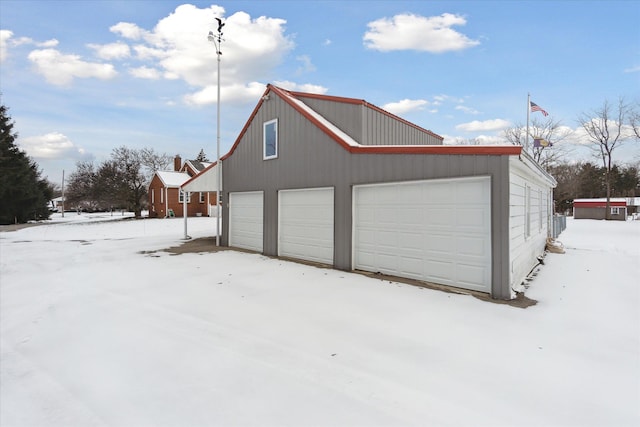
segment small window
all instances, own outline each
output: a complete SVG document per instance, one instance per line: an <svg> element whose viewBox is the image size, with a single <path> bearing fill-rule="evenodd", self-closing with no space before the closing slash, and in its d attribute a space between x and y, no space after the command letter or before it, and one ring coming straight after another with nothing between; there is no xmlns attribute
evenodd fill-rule
<svg viewBox="0 0 640 427"><path fill-rule="evenodd" d="M164 203L164 194L165 190L163 187L160 191L160 203Z"/></svg>
<svg viewBox="0 0 640 427"><path fill-rule="evenodd" d="M205 194L204 192L200 192L199 195L199 201L200 203L204 203L205 201Z"/></svg>
<svg viewBox="0 0 640 427"><path fill-rule="evenodd" d="M179 203L184 203L184 196L185 192L184 191L180 189L179 192ZM191 193L189 192L187 192L187 203L190 203Z"/></svg>
<svg viewBox="0 0 640 427"><path fill-rule="evenodd" d="M276 158L278 157L278 131L277 127L278 123L277 118L264 123L263 132L263 158L264 160Z"/></svg>
<svg viewBox="0 0 640 427"><path fill-rule="evenodd" d="M151 203L154 204L155 202L155 189L152 189L151 192Z"/></svg>
<svg viewBox="0 0 640 427"><path fill-rule="evenodd" d="M611 207L611 214L614 215L618 215L620 214L620 210L619 207Z"/></svg>

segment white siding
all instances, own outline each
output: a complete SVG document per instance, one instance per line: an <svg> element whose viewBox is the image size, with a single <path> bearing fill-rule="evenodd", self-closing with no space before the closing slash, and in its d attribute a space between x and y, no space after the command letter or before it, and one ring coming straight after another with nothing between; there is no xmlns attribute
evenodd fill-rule
<svg viewBox="0 0 640 427"><path fill-rule="evenodd" d="M509 221L510 271L511 277L510 281L512 289L520 285L537 262L536 258L544 252L551 213L549 202L551 190L548 183L539 175L525 165L520 159L513 157L510 161L510 185L509 208L510 216Z"/></svg>

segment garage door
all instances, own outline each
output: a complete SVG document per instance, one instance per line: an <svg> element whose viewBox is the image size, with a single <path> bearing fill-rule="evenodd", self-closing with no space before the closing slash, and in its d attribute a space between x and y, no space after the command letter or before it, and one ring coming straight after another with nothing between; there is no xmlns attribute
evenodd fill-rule
<svg viewBox="0 0 640 427"><path fill-rule="evenodd" d="M278 255L328 264L333 264L334 242L334 193L333 188L315 188L311 189L289 190L281 190L278 194L279 203L278 244Z"/></svg>
<svg viewBox="0 0 640 427"><path fill-rule="evenodd" d="M236 192L229 195L229 246L234 247L263 252L263 192Z"/></svg>
<svg viewBox="0 0 640 427"><path fill-rule="evenodd" d="M491 196L490 177L476 177L472 178L420 181L354 187L354 223L353 236L354 254L353 259L354 269L381 273L485 292L490 292L491 276Z"/></svg>

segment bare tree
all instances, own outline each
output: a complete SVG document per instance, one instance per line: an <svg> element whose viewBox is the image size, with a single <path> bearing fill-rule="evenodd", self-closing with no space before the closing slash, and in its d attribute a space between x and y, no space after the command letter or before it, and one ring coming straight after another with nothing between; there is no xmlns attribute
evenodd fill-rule
<svg viewBox="0 0 640 427"><path fill-rule="evenodd" d="M629 115L629 124L634 135L636 140L640 140L640 103L636 103L630 108Z"/></svg>
<svg viewBox="0 0 640 427"><path fill-rule="evenodd" d="M612 180L611 174L613 165L612 159L614 150L618 147L625 141L632 138L632 134L626 126L627 121L632 111L631 107L620 97L617 104L612 105L609 101L605 100L602 106L589 112L580 114L578 122L584 131L591 144L592 149L597 158L601 161L605 171L606 199L606 209L605 218L610 220L610 204Z"/></svg>
<svg viewBox="0 0 640 427"><path fill-rule="evenodd" d="M151 148L144 148L140 150L140 160L145 169L145 174L151 179L154 173L160 170L164 170L168 169L174 159L166 153L161 154L156 152Z"/></svg>
<svg viewBox="0 0 640 427"><path fill-rule="evenodd" d="M561 122L549 118L543 121L536 119L533 120L529 127L530 136L543 139L550 144L537 146L533 144L527 144L526 126L520 125L504 130L504 138L509 142L515 145L521 145L528 148L528 153L542 166L546 169L559 161L564 157L566 149L560 143L571 135L572 131L568 128L563 126Z"/></svg>

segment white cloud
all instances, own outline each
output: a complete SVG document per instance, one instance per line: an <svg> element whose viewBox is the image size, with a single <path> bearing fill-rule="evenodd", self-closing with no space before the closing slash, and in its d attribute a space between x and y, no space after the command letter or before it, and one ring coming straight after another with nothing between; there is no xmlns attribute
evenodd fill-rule
<svg viewBox="0 0 640 427"><path fill-rule="evenodd" d="M623 71L626 73L631 73L640 72L640 66L634 66L629 68L628 68Z"/></svg>
<svg viewBox="0 0 640 427"><path fill-rule="evenodd" d="M85 150L79 147L75 146L69 138L63 134L58 132L52 132L43 135L19 139L20 146L25 150L30 157L42 159L55 159L70 158L79 160L86 159L91 157Z"/></svg>
<svg viewBox="0 0 640 427"><path fill-rule="evenodd" d="M112 64L95 63L83 61L78 55L73 55L63 54L57 50L53 49L33 50L28 56L29 60L35 65L38 72L42 74L49 83L62 86L70 84L74 78L96 78L106 80L115 77L117 74Z"/></svg>
<svg viewBox="0 0 640 427"><path fill-rule="evenodd" d="M439 16L427 17L411 14L400 14L390 18L384 18L368 23L368 30L363 37L366 48L382 51L409 50L425 51L433 53L440 53L448 51L458 51L478 45L480 42L469 38L463 34L456 31L451 27L466 24L466 19L458 15L446 13Z"/></svg>
<svg viewBox="0 0 640 427"><path fill-rule="evenodd" d="M8 41L12 38L13 34L13 32L8 30L0 30L0 63L5 61L8 56Z"/></svg>
<svg viewBox="0 0 640 427"><path fill-rule="evenodd" d="M154 69L165 79L180 79L199 90L186 96L185 102L201 105L215 102L216 97L211 94L217 92L217 57L215 45L207 39L207 31L218 29L213 17L224 17L224 8L215 5L202 9L190 4L179 5L169 16L160 20L152 30L145 30L132 23L120 23L111 27L111 31L125 38L139 42L133 48L135 59L145 62L145 68L133 68L133 75L146 79L154 74L149 70ZM293 46L293 42L285 34L285 20L263 16L253 19L246 12L238 12L226 18L221 49L221 90L223 98L237 100L246 98L248 93L254 93L259 81L280 63ZM308 57L298 57L303 64L305 71L313 70L313 66Z"/></svg>
<svg viewBox="0 0 640 427"><path fill-rule="evenodd" d="M129 74L135 77L145 79L153 80L157 80L162 77L161 73L156 69L144 66L140 67L134 68L129 69Z"/></svg>
<svg viewBox="0 0 640 427"><path fill-rule="evenodd" d="M296 57L296 60L300 62L301 66L297 69L297 74L301 74L315 71L316 67L312 64L311 59L308 55L301 55Z"/></svg>
<svg viewBox="0 0 640 427"><path fill-rule="evenodd" d="M475 115L479 114L481 113L477 110L470 107L465 106L461 105L458 105L454 108L457 110L462 111L468 114Z"/></svg>
<svg viewBox="0 0 640 427"><path fill-rule="evenodd" d="M424 100L418 100L404 99L397 102L388 103L382 106L383 109L394 114L399 115L418 110L423 110L426 105L428 105L428 101Z"/></svg>
<svg viewBox="0 0 640 427"><path fill-rule="evenodd" d="M94 44L88 44L88 48L89 47L95 50L98 57L106 60L121 59L127 58L131 55L129 45L119 42L102 45Z"/></svg>
<svg viewBox="0 0 640 427"><path fill-rule="evenodd" d="M501 119L492 119L494 120L478 121L473 121L468 123L464 123L456 126L456 129L467 132L498 131L511 126L511 122Z"/></svg>
<svg viewBox="0 0 640 427"><path fill-rule="evenodd" d="M293 91L308 93L323 94L327 93L328 89L325 87L319 85L309 84L299 84L294 82L288 81L275 81L274 84L275 85L286 90Z"/></svg>
<svg viewBox="0 0 640 427"><path fill-rule="evenodd" d="M121 22L115 25L114 25L109 28L110 31L123 37L128 39L135 40L140 40L148 34L148 32L142 29L135 24L125 22Z"/></svg>
<svg viewBox="0 0 640 427"><path fill-rule="evenodd" d="M221 85L220 97L221 103L230 104L244 104L250 102L255 102L267 88L264 84L257 82L252 82L245 85L241 83L232 84L224 86ZM217 102L217 87L214 85L209 85L201 90L191 94L186 95L184 98L185 103L192 105L203 105L212 104Z"/></svg>
<svg viewBox="0 0 640 427"><path fill-rule="evenodd" d="M151 60L161 58L165 56L164 50L152 48L144 45L135 45L133 48L136 54L137 59L142 60Z"/></svg>
<svg viewBox="0 0 640 427"><path fill-rule="evenodd" d="M48 48L57 46L59 42L55 39L51 39L44 42L36 42L32 39L28 37L23 37L13 38L13 32L9 30L0 30L0 63L4 61L8 56L8 51L9 47L16 47L24 45L34 45L38 47L44 48Z"/></svg>
<svg viewBox="0 0 640 427"><path fill-rule="evenodd" d="M59 42L57 39L51 39L44 42L38 43L36 45L37 47L46 48L50 48L58 46Z"/></svg>

